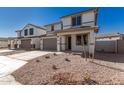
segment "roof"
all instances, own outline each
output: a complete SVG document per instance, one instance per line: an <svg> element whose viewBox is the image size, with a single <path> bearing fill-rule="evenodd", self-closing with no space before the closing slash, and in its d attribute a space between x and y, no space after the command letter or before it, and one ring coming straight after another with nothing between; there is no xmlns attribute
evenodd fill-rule
<svg viewBox="0 0 124 93"><path fill-rule="evenodd" d="M114 37L118 37L122 35L123 34L117 33L114 33L110 34L100 34L96 35L96 37L97 39L102 38L107 38Z"/></svg>
<svg viewBox="0 0 124 93"><path fill-rule="evenodd" d="M98 32L99 28L96 26L91 26L93 27L89 26L84 26L86 27L82 26L84 27L72 28L61 30L55 32L59 33L66 32L78 30L82 30L91 29L95 29L95 32Z"/></svg>
<svg viewBox="0 0 124 93"><path fill-rule="evenodd" d="M45 30L47 30L43 27L32 24L29 24L27 25L31 25L37 28L39 28Z"/></svg>
<svg viewBox="0 0 124 93"><path fill-rule="evenodd" d="M98 8L94 8L90 9L83 11L71 14L60 17L61 18L62 18L74 15L80 14L93 11L98 11Z"/></svg>
<svg viewBox="0 0 124 93"><path fill-rule="evenodd" d="M47 30L43 27L32 24L28 24L24 26L23 29L19 30L16 30L16 32L20 32L21 31L28 25L30 25L40 29Z"/></svg>
<svg viewBox="0 0 124 93"><path fill-rule="evenodd" d="M60 24L62 22L56 22L54 23L53 23L45 25L46 26L57 24Z"/></svg>

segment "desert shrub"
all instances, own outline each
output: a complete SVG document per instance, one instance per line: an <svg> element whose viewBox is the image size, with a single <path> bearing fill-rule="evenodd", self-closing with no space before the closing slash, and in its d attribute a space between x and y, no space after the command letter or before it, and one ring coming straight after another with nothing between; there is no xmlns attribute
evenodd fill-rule
<svg viewBox="0 0 124 93"><path fill-rule="evenodd" d="M51 57L47 55L46 54L45 58L48 59Z"/></svg>
<svg viewBox="0 0 124 93"><path fill-rule="evenodd" d="M36 62L40 62L40 60L36 60Z"/></svg>
<svg viewBox="0 0 124 93"><path fill-rule="evenodd" d="M52 78L53 84L64 85L93 85L98 84L98 83L90 78L90 76L86 76L82 78L84 79L78 80L76 79L78 78L74 77L75 74L67 72L63 72L65 73L59 73L55 74Z"/></svg>
<svg viewBox="0 0 124 93"><path fill-rule="evenodd" d="M99 84L98 83L98 82L94 80L92 80L90 75L86 73L83 78L84 82L83 80L82 84L93 85Z"/></svg>
<svg viewBox="0 0 124 93"><path fill-rule="evenodd" d="M71 62L69 61L72 61L67 58L65 58L65 61Z"/></svg>
<svg viewBox="0 0 124 93"><path fill-rule="evenodd" d="M52 54L55 56L57 56L57 54L55 53Z"/></svg>
<svg viewBox="0 0 124 93"><path fill-rule="evenodd" d="M53 64L52 69L57 70L58 68L55 64L54 66Z"/></svg>
<svg viewBox="0 0 124 93"><path fill-rule="evenodd" d="M52 79L54 83L54 84L63 85L73 85L78 84L78 82L74 80L73 79L73 74L71 73L66 72L64 73L59 73L54 75Z"/></svg>

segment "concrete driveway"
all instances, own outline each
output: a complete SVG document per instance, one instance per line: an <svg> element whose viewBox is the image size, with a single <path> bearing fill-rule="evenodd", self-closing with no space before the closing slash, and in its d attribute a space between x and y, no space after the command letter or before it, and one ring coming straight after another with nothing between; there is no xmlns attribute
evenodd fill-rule
<svg viewBox="0 0 124 93"><path fill-rule="evenodd" d="M21 60L30 60L35 58L41 56L45 55L49 53L55 53L55 52L43 51L28 51L28 52L16 54L6 56L8 57ZM57 54L62 53L60 52L56 52Z"/></svg>
<svg viewBox="0 0 124 93"><path fill-rule="evenodd" d="M2 84L6 85L4 84L8 85L13 84L11 85L16 84L14 85L20 84L19 82L15 81L14 77L11 75L11 73L18 69L27 63L26 59L27 60L30 60L37 57L45 55L49 53L53 53L55 52L40 51L26 51L28 52L13 54L14 55L0 56L0 85L4 85ZM7 52L10 50L1 50L0 52ZM61 53L62 52L57 52L57 54Z"/></svg>
<svg viewBox="0 0 124 93"><path fill-rule="evenodd" d="M28 62L16 59L9 58L5 56L0 56L0 85L7 84L7 85L14 84L19 84L19 83L15 81L14 77L10 75L12 72L13 72L27 63Z"/></svg>
<svg viewBox="0 0 124 93"><path fill-rule="evenodd" d="M0 49L0 53L8 52L15 51L15 50L3 49L1 51Z"/></svg>

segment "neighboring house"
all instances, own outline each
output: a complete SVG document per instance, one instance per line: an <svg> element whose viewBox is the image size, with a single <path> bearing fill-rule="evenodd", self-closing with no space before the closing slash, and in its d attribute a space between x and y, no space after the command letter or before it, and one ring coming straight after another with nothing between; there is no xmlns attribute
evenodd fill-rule
<svg viewBox="0 0 124 93"><path fill-rule="evenodd" d="M94 53L95 43L95 36L98 31L97 21L98 9L96 8L94 9L93 9L77 13L61 17L60 18L60 22L51 24L45 26L47 30L47 35L41 38L41 49L44 50L52 50L63 51L67 50L76 51L83 51L83 49L90 53Z"/></svg>
<svg viewBox="0 0 124 93"><path fill-rule="evenodd" d="M0 48L7 48L8 46L8 38L0 38Z"/></svg>
<svg viewBox="0 0 124 93"><path fill-rule="evenodd" d="M9 48L14 49L40 49L40 39L42 36L43 35L47 34L46 33L45 29L42 27L31 24L27 24L23 29L19 30L16 31L17 35L17 38L11 39L8 41L9 46L12 46Z"/></svg>
<svg viewBox="0 0 124 93"><path fill-rule="evenodd" d="M119 53L123 52L124 54L124 34L117 33L113 33L111 34L100 34L96 35L96 46L95 50L98 52L106 52L115 53Z"/></svg>

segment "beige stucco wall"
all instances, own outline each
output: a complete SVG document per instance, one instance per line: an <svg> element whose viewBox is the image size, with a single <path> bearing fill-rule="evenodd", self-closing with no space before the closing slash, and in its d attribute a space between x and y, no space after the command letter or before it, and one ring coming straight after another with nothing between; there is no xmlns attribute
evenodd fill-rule
<svg viewBox="0 0 124 93"><path fill-rule="evenodd" d="M7 48L8 46L8 40L0 40L0 48Z"/></svg>
<svg viewBox="0 0 124 93"><path fill-rule="evenodd" d="M61 30L61 25L62 27L61 23L58 23L54 24L45 26L47 30L47 31L51 31L51 26L54 25L54 30Z"/></svg>
<svg viewBox="0 0 124 93"><path fill-rule="evenodd" d="M94 26L95 25L95 16L94 12L92 11L93 12L89 12L82 14L82 23L84 23L86 24L81 24L84 26ZM89 22L91 23L86 23L87 22ZM92 22L90 21L94 21L94 22Z"/></svg>
<svg viewBox="0 0 124 93"><path fill-rule="evenodd" d="M31 40L31 44L35 44L35 48L38 49L40 49L40 38L32 38Z"/></svg>
<svg viewBox="0 0 124 93"><path fill-rule="evenodd" d="M82 19L82 26L95 26L95 14L92 10L91 12L82 13L81 15ZM61 18L61 20L63 24L63 29L66 29L71 28L72 22L72 16L68 16L68 17ZM92 21L94 22L91 22Z"/></svg>
<svg viewBox="0 0 124 93"><path fill-rule="evenodd" d="M54 25L54 30L61 30L61 23L57 24Z"/></svg>
<svg viewBox="0 0 124 93"><path fill-rule="evenodd" d="M66 18L62 18L61 20L63 24L63 29L66 29L71 28L72 22L71 21L71 17L64 17Z"/></svg>
<svg viewBox="0 0 124 93"><path fill-rule="evenodd" d="M24 37L36 36L38 36L46 34L46 31L42 29L38 28L35 27L31 25L27 25L21 32L21 36ZM29 30L28 31L28 35L26 36L24 34L24 30L26 29L30 29L31 28L35 29L34 30L34 34L32 35L29 34Z"/></svg>

